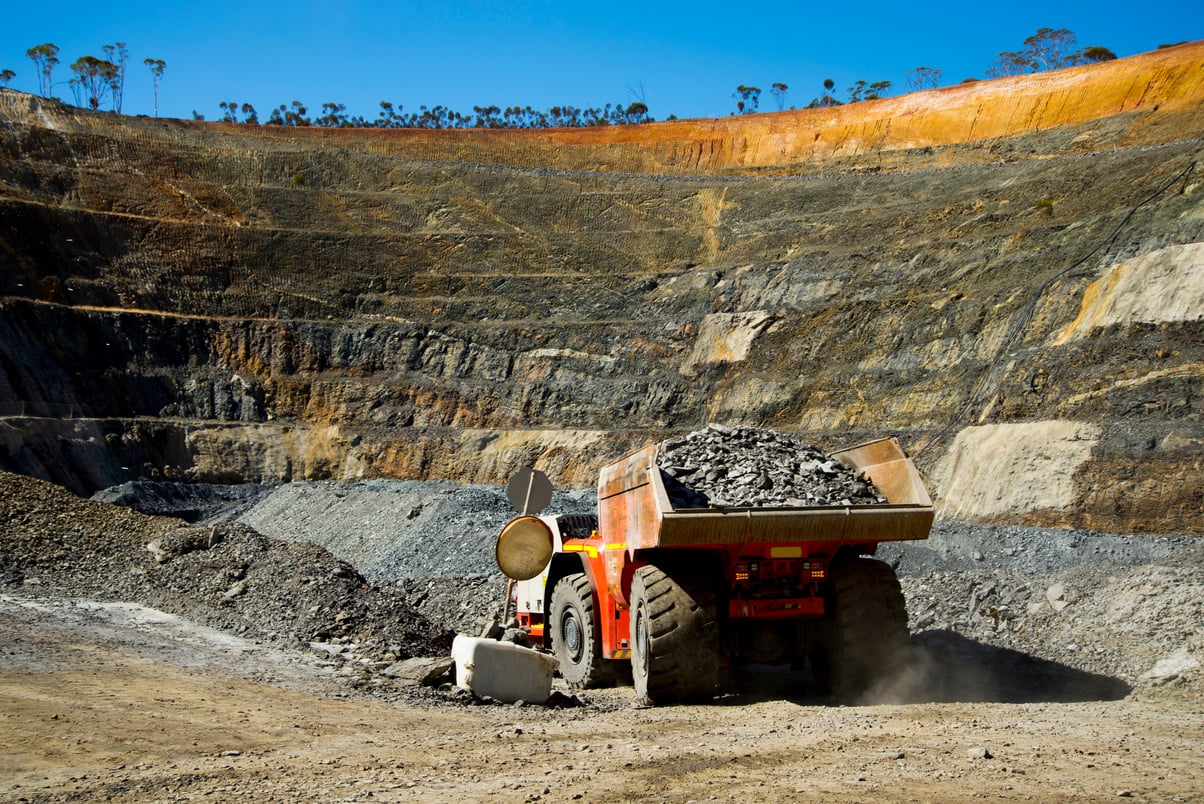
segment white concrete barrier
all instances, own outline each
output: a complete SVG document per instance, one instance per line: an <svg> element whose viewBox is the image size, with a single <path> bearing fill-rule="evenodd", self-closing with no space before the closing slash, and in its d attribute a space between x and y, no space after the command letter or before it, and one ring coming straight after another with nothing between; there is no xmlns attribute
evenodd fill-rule
<svg viewBox="0 0 1204 804"><path fill-rule="evenodd" d="M459 635L454 638L451 653L455 662L457 686L480 696L487 696L510 703L520 700L537 704L543 704L550 695L553 674L559 665L555 657L511 643Z"/></svg>

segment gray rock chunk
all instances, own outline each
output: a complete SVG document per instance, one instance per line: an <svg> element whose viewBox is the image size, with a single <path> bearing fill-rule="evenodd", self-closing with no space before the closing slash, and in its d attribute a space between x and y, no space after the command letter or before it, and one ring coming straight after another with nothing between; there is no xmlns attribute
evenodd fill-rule
<svg viewBox="0 0 1204 804"><path fill-rule="evenodd" d="M1064 584L1060 583L1056 583L1046 590L1046 598L1051 608L1057 611L1061 611L1071 604L1067 598L1067 593Z"/></svg>
<svg viewBox="0 0 1204 804"><path fill-rule="evenodd" d="M186 554L194 551L207 549L216 543L214 531L210 528L200 527L181 527L173 530L146 545L146 549L154 555L159 564L165 563L178 556Z"/></svg>
<svg viewBox="0 0 1204 804"><path fill-rule="evenodd" d="M1194 670L1200 667L1200 662L1190 654L1185 645L1172 653L1160 659L1141 677L1157 685L1164 684L1174 680L1187 671Z"/></svg>
<svg viewBox="0 0 1204 804"><path fill-rule="evenodd" d="M418 657L397 662L382 670L381 675L408 683L423 686L434 687L447 680L454 665L454 660L449 657Z"/></svg>

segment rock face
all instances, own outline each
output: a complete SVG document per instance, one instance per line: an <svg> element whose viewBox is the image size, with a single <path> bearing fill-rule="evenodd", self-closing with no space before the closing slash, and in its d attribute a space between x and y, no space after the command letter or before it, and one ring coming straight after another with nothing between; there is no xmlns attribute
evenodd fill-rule
<svg viewBox="0 0 1204 804"><path fill-rule="evenodd" d="M965 518L1122 531L1201 532L1204 342L1198 297L1204 280L1204 189L1198 164L1204 120L1204 42L1089 67L955 87L847 107L584 131L452 132L309 130L125 118L75 109L0 90L0 467L53 480L82 493L134 479L228 482L387 477L500 483L525 462L540 466L561 486L592 486L599 467L630 450L719 421L795 433L826 450L896 434L929 476L936 503ZM982 446L1001 443L1029 458L1000 468ZM1030 494L1054 471L1056 494ZM1068 436L1048 444L1041 422Z"/></svg>

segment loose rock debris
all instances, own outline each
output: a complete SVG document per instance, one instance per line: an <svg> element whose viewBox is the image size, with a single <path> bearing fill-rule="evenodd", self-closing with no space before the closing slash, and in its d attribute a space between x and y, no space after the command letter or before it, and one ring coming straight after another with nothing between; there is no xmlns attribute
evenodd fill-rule
<svg viewBox="0 0 1204 804"><path fill-rule="evenodd" d="M161 609L240 636L295 647L334 645L331 660L358 668L369 678L372 670L417 655L441 654L449 650L453 632L428 620L394 590L369 583L354 567L317 545L273 540L242 524L230 522L190 527L173 518L147 516L116 506L81 499L59 487L19 475L0 473L0 587L38 594L129 601Z"/></svg>
<svg viewBox="0 0 1204 804"><path fill-rule="evenodd" d="M786 434L752 427L711 424L684 437L662 441L658 454L658 463L673 508L740 507L802 507L879 504L887 502L869 479L816 447Z"/></svg>

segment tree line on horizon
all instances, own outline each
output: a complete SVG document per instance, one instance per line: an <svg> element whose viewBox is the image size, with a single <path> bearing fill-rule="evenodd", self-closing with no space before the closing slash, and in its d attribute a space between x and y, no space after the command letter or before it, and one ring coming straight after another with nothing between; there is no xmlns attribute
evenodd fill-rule
<svg viewBox="0 0 1204 804"><path fill-rule="evenodd" d="M311 116L308 107L301 101L295 100L290 104L282 104L272 109L266 121L261 121L258 112L252 104L221 100L219 121L252 125L315 126L338 128L412 128L435 129L498 128L543 128L617 125L656 122L648 114L648 107L641 100L626 105L619 103L583 109L571 106L554 106L547 110L537 110L528 105L523 107L474 106L472 114L463 114L442 105L432 107L420 106L417 112L403 113L402 106L386 101L380 102L378 115L374 120L348 114L343 103L323 102L320 115ZM204 116L194 111L193 120L205 120Z"/></svg>
<svg viewBox="0 0 1204 804"><path fill-rule="evenodd" d="M1067 29L1040 28L1036 33L1025 39L1021 50L1000 52L985 72L988 78L999 78L1113 60L1118 57L1109 49L1100 45L1077 48L1076 36ZM870 82L859 80L846 89L848 104L887 97L893 85L889 80ZM934 89L940 86L942 70L926 66L919 66L907 73L906 82L908 92ZM758 86L740 84L733 94L737 107L736 114L757 113L762 90ZM826 108L845 104L834 96L835 82L828 77L823 83L823 92L802 108ZM779 110L784 109L788 85L779 82L773 84L770 91ZM981 79L968 77L960 83L971 83Z"/></svg>
<svg viewBox="0 0 1204 804"><path fill-rule="evenodd" d="M348 114L344 103L323 102L320 114L311 114L307 105L297 100L273 108L264 121L251 103L221 100L219 121L252 125L438 129L579 127L653 123L642 87L630 91L637 99L630 103L608 103L601 107L553 106L544 111L525 106L478 105L465 114L441 105L406 113L401 105L381 100L377 116L372 119ZM1115 53L1103 46L1076 47L1076 36L1067 29L1040 28L1019 50L1000 52L985 72L988 78L1012 76L1116 59ZM101 47L105 57L82 56L69 66L74 76L67 82L78 106L98 110L107 103L119 115L122 110L126 70L130 55L125 42ZM835 83L830 77L823 82L823 91L802 108L823 108L888 97L893 85L890 80L856 81L846 91L846 102L834 97ZM54 68L59 64L59 48L50 42L26 50L35 67L41 96L52 97ZM922 65L907 73L907 91L939 88L942 70ZM736 102L736 114L758 113L762 88L741 83L732 95ZM145 58L143 62L152 75L154 92L154 117L158 117L159 87L167 65L162 59ZM776 81L769 89L779 111L785 109L788 84ZM6 86L17 74L9 68L0 70L0 86ZM193 120L206 120L204 115L193 111ZM966 77L962 83L980 80Z"/></svg>

